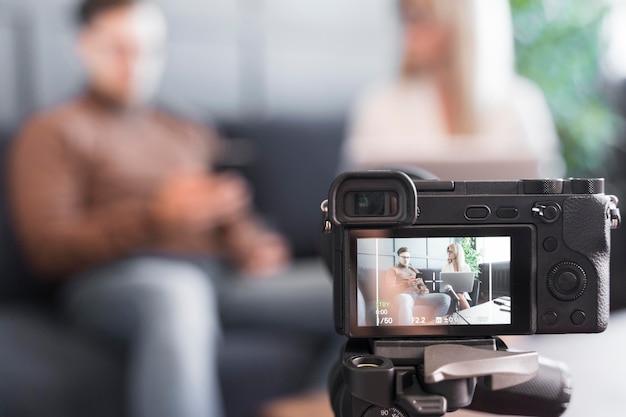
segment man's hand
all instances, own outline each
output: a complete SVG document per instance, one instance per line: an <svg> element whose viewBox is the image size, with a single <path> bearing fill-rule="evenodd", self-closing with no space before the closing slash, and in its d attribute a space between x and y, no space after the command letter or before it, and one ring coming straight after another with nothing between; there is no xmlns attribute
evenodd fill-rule
<svg viewBox="0 0 626 417"><path fill-rule="evenodd" d="M426 294L430 292L423 281L422 278L409 278L407 281L407 287L417 289L420 294Z"/></svg>
<svg viewBox="0 0 626 417"><path fill-rule="evenodd" d="M158 230L163 234L182 233L201 233L230 222L237 220L249 212L251 204L251 196L244 180L232 174L218 174L214 175L200 174L181 174L170 178L162 184L155 197L150 208L152 216Z"/></svg>
<svg viewBox="0 0 626 417"><path fill-rule="evenodd" d="M417 282L416 286L420 294L427 294L430 292L428 288L423 281L423 279L421 278L417 278L416 280Z"/></svg>
<svg viewBox="0 0 626 417"><path fill-rule="evenodd" d="M238 260L238 266L242 273L251 277L261 277L273 275L283 270L287 265L291 257L289 246L283 237L277 233L269 232L262 232L251 242L249 246Z"/></svg>

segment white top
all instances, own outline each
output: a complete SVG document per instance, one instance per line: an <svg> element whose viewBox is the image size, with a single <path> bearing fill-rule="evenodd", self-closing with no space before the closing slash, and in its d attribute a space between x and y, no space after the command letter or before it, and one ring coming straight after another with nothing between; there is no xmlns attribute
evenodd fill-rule
<svg viewBox="0 0 626 417"><path fill-rule="evenodd" d="M350 132L344 147L344 166L350 168L362 168L401 165L406 164L427 168L448 163L469 164L465 170L466 178L448 178L453 179L510 179L515 173L505 172L513 169L519 161L521 166L530 161L533 168L527 177L561 177L565 171L559 148L559 142L548 107L541 92L534 84L520 77L515 77L508 94L502 94L507 100L483 112L484 116L479 120L480 134L467 136L449 134L443 117L441 100L434 83L427 79L400 80L388 85L371 88L362 95L354 107ZM478 178L471 171L477 167L495 162L499 168L485 173L485 178ZM444 179L445 174L434 172Z"/></svg>
<svg viewBox="0 0 626 417"><path fill-rule="evenodd" d="M443 266L441 271L444 272L471 272L470 266L466 263L462 264L459 271L455 271L453 263L448 262L446 261Z"/></svg>

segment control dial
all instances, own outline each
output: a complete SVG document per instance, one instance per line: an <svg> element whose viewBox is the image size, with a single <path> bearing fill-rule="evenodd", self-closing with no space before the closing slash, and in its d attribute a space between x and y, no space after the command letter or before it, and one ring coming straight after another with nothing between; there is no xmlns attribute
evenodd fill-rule
<svg viewBox="0 0 626 417"><path fill-rule="evenodd" d="M528 179L522 180L523 190L524 194L561 194L563 191L563 179Z"/></svg>
<svg viewBox="0 0 626 417"><path fill-rule="evenodd" d="M587 286L587 279L583 268L574 262L567 261L555 265L550 271L548 275L547 285L550 292L554 297L562 301L571 301L581 297Z"/></svg>

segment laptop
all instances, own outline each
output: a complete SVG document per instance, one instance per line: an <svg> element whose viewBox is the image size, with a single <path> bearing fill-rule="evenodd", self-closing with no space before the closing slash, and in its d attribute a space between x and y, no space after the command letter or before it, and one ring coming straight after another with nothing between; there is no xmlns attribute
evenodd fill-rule
<svg viewBox="0 0 626 417"><path fill-rule="evenodd" d="M451 285L455 292L471 292L474 284L474 280L475 276L474 272L440 272L440 279L441 280L440 287L440 291L444 292L447 285Z"/></svg>
<svg viewBox="0 0 626 417"><path fill-rule="evenodd" d="M534 178L538 177L539 164L537 160L523 157L515 158L510 157L508 158L490 158L471 160L420 161L416 165L443 180L513 180Z"/></svg>

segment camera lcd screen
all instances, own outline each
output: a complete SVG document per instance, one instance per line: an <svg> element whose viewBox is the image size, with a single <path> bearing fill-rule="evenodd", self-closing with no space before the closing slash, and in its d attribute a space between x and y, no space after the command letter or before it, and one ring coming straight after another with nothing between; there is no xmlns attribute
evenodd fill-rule
<svg viewBox="0 0 626 417"><path fill-rule="evenodd" d="M478 232L465 231L462 235L457 231L408 229L412 232L390 232L381 230L379 236L373 231L352 234L353 260L352 279L356 284L356 326L360 332L385 335L458 334L489 334L524 333L530 325L530 261L532 254L530 247L529 232L522 230L493 230L483 228Z"/></svg>

